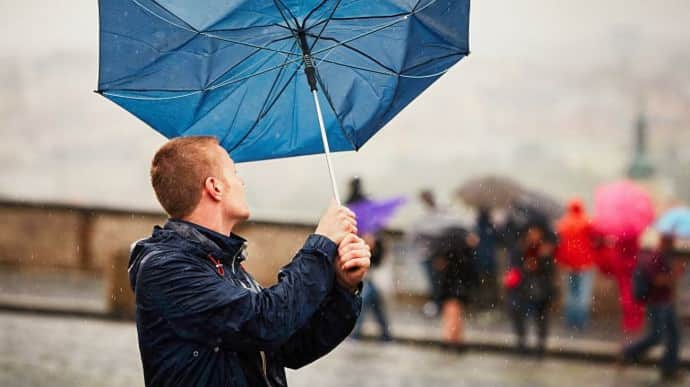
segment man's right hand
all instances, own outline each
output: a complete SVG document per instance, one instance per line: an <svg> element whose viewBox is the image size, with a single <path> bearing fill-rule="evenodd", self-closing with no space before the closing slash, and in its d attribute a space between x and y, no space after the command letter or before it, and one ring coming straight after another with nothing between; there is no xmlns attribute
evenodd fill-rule
<svg viewBox="0 0 690 387"><path fill-rule="evenodd" d="M355 214L350 210L343 206L339 205L333 200L330 206L322 216L316 229L315 234L321 235L328 238L336 244L339 245L344 238L349 234L356 234L357 232Z"/></svg>

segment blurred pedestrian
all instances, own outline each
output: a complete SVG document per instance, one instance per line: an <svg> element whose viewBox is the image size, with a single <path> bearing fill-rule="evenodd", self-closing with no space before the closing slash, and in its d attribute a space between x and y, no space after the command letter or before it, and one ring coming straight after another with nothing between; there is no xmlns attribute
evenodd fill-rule
<svg viewBox="0 0 690 387"><path fill-rule="evenodd" d="M658 247L651 255L641 257L635 277L635 295L638 300L646 303L647 327L647 332L643 337L624 348L622 356L624 362L638 361L650 349L663 341L665 346L665 351L661 359L660 366L662 380L674 380L678 378L679 361L680 325L675 306L677 285L684 272L683 263L674 256L674 237L668 234L661 236Z"/></svg>
<svg viewBox="0 0 690 387"><path fill-rule="evenodd" d="M557 227L559 238L558 247L556 251L556 260L567 272L567 279L565 283L565 318L568 326L580 330L584 329L589 319L589 314L591 306L592 289L594 274L592 269L594 264L593 235L593 228L590 220L586 215L583 203L578 199L572 199L568 204L566 213L559 221Z"/></svg>
<svg viewBox="0 0 690 387"><path fill-rule="evenodd" d="M509 268L503 280L507 290L509 309L512 318L517 339L518 350L526 350L526 320L529 316L535 320L538 339L537 350L540 355L545 353L549 322L549 309L555 296L555 289L554 280L555 272L553 255L555 246L548 238L543 224L533 223L527 225L518 242L510 261Z"/></svg>
<svg viewBox="0 0 690 387"><path fill-rule="evenodd" d="M378 287L370 275L364 282L362 290L362 310L356 324L351 337L357 339L362 337L362 327L365 316L372 312L379 327L381 341L388 341L392 340L385 308L385 301ZM362 239L370 246L371 252L371 268L378 268L383 260L384 252L384 245L382 235L378 232L362 235ZM362 180L358 177L353 177L349 183L350 190L346 204L350 205L363 202L369 200L369 196L365 193Z"/></svg>
<svg viewBox="0 0 690 387"><path fill-rule="evenodd" d="M637 264L640 250L639 236L619 236L605 235L595 230L597 243L595 243L596 249L595 259L600 272L613 277L618 286L621 311L621 325L625 343L628 339L641 330L644 324L644 306L635 300L633 293L633 285L632 281L633 273Z"/></svg>
<svg viewBox="0 0 690 387"><path fill-rule="evenodd" d="M363 184L361 178L357 176L350 178L349 185L350 191L346 200L346 204L350 204L369 199L364 192L363 188Z"/></svg>
<svg viewBox="0 0 690 387"><path fill-rule="evenodd" d="M428 317L434 317L439 314L441 303L441 285L442 275L438 268L438 265L434 263L435 255L438 250L438 243L442 240L444 231L452 225L457 223L457 219L453 218L450 214L439 206L432 191L428 190L422 190L419 195L419 199L424 207L424 214L418 219L414 221L412 226L406 236L409 245L413 246L413 249L420 258L429 288L429 300L424 304L423 313Z"/></svg>
<svg viewBox="0 0 690 387"><path fill-rule="evenodd" d="M235 226L247 220L250 214L244 191L244 182L238 177L235 165L216 138L189 136L170 140L156 152L151 167L151 180L156 196L170 218L163 227L155 226L152 237L137 242L131 253L129 276L136 299L136 324L146 386L286 386L285 367L296 369L311 363L336 347L351 331L359 314L361 301L358 294L361 282L369 266L369 247L354 234L357 230L353 212L334 203L323 215L314 233L308 237L302 249L280 272L277 284L263 289L243 267L246 241L233 233Z"/></svg>
<svg viewBox="0 0 690 387"><path fill-rule="evenodd" d="M435 254L434 263L435 269L441 274L440 289L440 298L442 302L442 308L441 312L444 341L451 343L461 343L464 338L464 311L472 297L472 293L476 288L478 283L477 266L475 260L475 249L478 243L478 238L475 234L460 227L453 227L446 230Z"/></svg>
<svg viewBox="0 0 690 387"><path fill-rule="evenodd" d="M380 336L379 337L381 341L391 341L392 337L386 312L384 299L372 278L372 276L368 276L364 281L362 292L362 310L356 324L352 334L352 338L359 339L362 335L362 326L366 315L372 313L379 327ZM383 239L370 234L368 234L361 237L371 248L371 268L374 270L380 266L385 253Z"/></svg>
<svg viewBox="0 0 690 387"><path fill-rule="evenodd" d="M479 239L476 249L477 263L478 266L477 271L479 277L478 300L485 305L494 306L498 299L497 269L496 260L496 250L497 232L492 220L490 209L483 207L479 209L475 228L475 232Z"/></svg>

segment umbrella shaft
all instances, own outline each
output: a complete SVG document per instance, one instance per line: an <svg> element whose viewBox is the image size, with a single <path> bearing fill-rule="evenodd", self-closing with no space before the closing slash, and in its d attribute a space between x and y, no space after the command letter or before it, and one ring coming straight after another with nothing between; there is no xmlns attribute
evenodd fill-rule
<svg viewBox="0 0 690 387"><path fill-rule="evenodd" d="M318 119L321 133L322 140L324 147L324 151L329 171L333 192L334 197L339 205L341 202L336 182L334 169L332 163L329 144L323 119L320 105L317 92L316 90L312 90L312 93L317 112Z"/></svg>
<svg viewBox="0 0 690 387"><path fill-rule="evenodd" d="M303 55L303 61L305 66L304 71L307 77L308 82L311 90L313 92L317 90L316 71L313 60L308 43L306 39L306 34L304 30L300 30L297 32L299 39L300 47L302 51Z"/></svg>

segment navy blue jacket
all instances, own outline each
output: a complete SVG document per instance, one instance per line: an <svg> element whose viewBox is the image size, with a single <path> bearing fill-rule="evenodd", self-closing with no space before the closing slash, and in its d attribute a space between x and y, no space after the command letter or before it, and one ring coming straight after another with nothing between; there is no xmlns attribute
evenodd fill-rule
<svg viewBox="0 0 690 387"><path fill-rule="evenodd" d="M179 220L169 220L163 228L156 226L151 237L136 243L130 258L129 277L136 296L136 317L139 343L146 386L286 386L284 367L299 368L327 354L350 333L359 314L362 300L336 285L333 263L338 247L326 237L311 235L292 261L279 272L277 285L262 289L240 264L244 259L245 240L235 235L225 236L197 225Z"/></svg>

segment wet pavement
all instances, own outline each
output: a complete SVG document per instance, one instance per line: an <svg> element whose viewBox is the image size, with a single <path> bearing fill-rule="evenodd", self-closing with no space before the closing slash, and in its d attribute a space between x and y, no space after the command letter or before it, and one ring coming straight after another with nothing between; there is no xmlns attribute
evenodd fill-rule
<svg viewBox="0 0 690 387"><path fill-rule="evenodd" d="M288 376L291 386L470 386L556 386L560 387L603 386L633 387L663 385L657 383L657 374L653 368L630 368L620 371L609 365L551 359L540 360L512 355L490 354L475 351L463 353L425 347L348 340L326 357L300 370L289 372ZM143 380L136 340L136 330L133 323L59 317L42 317L34 315L2 312L0 316L0 387L63 386L142 386ZM690 385L688 379L685 384L680 383L664 385Z"/></svg>
<svg viewBox="0 0 690 387"><path fill-rule="evenodd" d="M9 270L0 270L0 310L10 311L23 310L37 310L52 314L79 316L105 316L107 312L107 303L106 287L102 278L93 274L63 271L17 272ZM552 316L551 332L548 343L549 355L564 357L598 358L611 362L618 352L623 341L621 335L618 321L597 319L583 332L574 331L566 328L560 315ZM504 314L502 305L497 305L493 310L483 311L470 311L465 315L466 331L465 337L468 344L475 347L484 347L513 349L515 340L510 322ZM439 342L441 338L441 326L439 318L427 318L422 314L420 306L398 301L388 295L386 302L393 335L403 341ZM379 332L374 325L371 316L367 317L364 327L366 334L374 335ZM682 357L686 363L690 362L690 340L683 340L682 345ZM656 348L651 353L651 358L658 358L661 354L661 348Z"/></svg>

